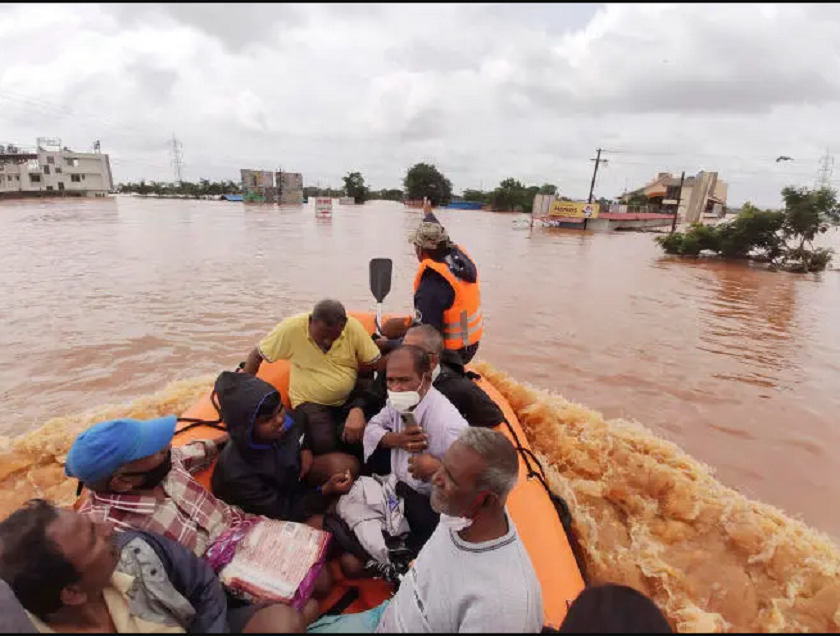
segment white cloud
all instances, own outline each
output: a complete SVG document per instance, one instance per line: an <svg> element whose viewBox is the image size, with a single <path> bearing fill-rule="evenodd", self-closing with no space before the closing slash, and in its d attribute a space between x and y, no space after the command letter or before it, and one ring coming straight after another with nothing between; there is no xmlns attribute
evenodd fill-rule
<svg viewBox="0 0 840 636"><path fill-rule="evenodd" d="M236 178L240 167L299 169L307 182L338 185L344 173L359 169L373 187L398 186L407 167L419 160L435 161L457 188L490 187L509 175L530 182L554 182L571 196L586 196L596 146L619 151L599 178L597 193L612 196L663 171L715 169L731 184L730 201L737 205L748 199L774 205L784 184L813 182L819 157L827 146L839 147L840 103L839 9L831 5L545 5L541 4L413 5L152 5L6 5L0 12L0 140L32 145L37 135L59 136L72 147L86 148L97 138L112 155L117 180L171 178L166 141L174 131L183 142L187 178ZM779 154L795 157L792 163L774 164Z"/></svg>

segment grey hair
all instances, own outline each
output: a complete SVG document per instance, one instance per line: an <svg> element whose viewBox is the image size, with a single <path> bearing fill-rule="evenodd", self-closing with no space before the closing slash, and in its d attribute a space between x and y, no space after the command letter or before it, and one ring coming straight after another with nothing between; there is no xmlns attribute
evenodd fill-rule
<svg viewBox="0 0 840 636"><path fill-rule="evenodd" d="M318 302L314 307L311 315L313 320L324 324L330 327L336 327L346 322L347 318L346 312L342 303L336 300L330 299L325 299Z"/></svg>
<svg viewBox="0 0 840 636"><path fill-rule="evenodd" d="M444 340L442 334L434 326L426 324L420 324L409 329L406 335L410 333L417 333L421 337L424 344L424 348L431 354L441 356L444 351Z"/></svg>
<svg viewBox="0 0 840 636"><path fill-rule="evenodd" d="M485 470L476 480L478 490L488 490L504 500L516 485L519 471L519 464L517 452L513 446L503 434L491 429L476 427L469 427L459 435L457 442L468 447L482 457L486 466Z"/></svg>

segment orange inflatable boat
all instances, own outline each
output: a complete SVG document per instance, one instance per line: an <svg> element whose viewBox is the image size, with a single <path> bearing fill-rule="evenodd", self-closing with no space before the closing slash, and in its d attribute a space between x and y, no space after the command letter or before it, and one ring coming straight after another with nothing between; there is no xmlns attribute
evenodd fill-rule
<svg viewBox="0 0 840 636"><path fill-rule="evenodd" d="M529 447L526 438L510 405L490 383L482 378L477 383L502 409L508 422L497 429L507 436L520 452L520 473L517 485L509 497L508 508L520 535L529 553L541 585L546 625L558 628L567 614L567 601L573 601L584 588L584 581L567 537L561 515L549 494L539 465ZM335 589L322 604L322 611L353 613L373 608L391 596L390 586L382 580L367 579L350 581L343 578L335 562L329 565L336 581ZM281 361L273 364L262 363L258 376L278 388L284 400L288 400L289 364ZM176 434L174 445L178 446L199 439L213 439L221 434L218 428L184 423L178 427L184 431ZM181 417L211 421L218 420L218 413L208 392ZM372 334L375 329L374 314L353 313ZM212 468L196 476L209 490Z"/></svg>

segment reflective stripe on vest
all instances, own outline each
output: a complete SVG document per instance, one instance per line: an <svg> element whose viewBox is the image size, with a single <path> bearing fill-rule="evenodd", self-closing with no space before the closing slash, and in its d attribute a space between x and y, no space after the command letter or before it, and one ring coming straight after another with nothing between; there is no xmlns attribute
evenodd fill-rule
<svg viewBox="0 0 840 636"><path fill-rule="evenodd" d="M444 339L451 338L471 344L470 340L470 336L483 329L483 325L481 309L470 315L464 309L459 313L459 322L443 323L444 331Z"/></svg>
<svg viewBox="0 0 840 636"><path fill-rule="evenodd" d="M432 269L441 275L450 285L455 293L455 299L451 307L443 312L443 328L444 344L446 349L457 350L476 343L481 339L483 332L483 320L480 302L480 283L469 283L458 278L453 274L445 263L439 263L430 259L424 259L420 264L414 283L415 294L419 287L422 276L427 268ZM470 258L463 249L459 248L465 255Z"/></svg>

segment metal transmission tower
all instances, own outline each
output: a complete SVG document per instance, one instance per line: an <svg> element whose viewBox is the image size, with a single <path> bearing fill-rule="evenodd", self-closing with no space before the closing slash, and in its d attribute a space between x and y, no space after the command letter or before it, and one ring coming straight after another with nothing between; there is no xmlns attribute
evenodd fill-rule
<svg viewBox="0 0 840 636"><path fill-rule="evenodd" d="M825 155L822 156L820 160L820 165L815 183L815 189L826 188L830 187L834 166L834 158L827 149Z"/></svg>
<svg viewBox="0 0 840 636"><path fill-rule="evenodd" d="M183 184L183 167L182 144L176 139L174 132L170 143L172 158L172 163L175 179L179 184Z"/></svg>

